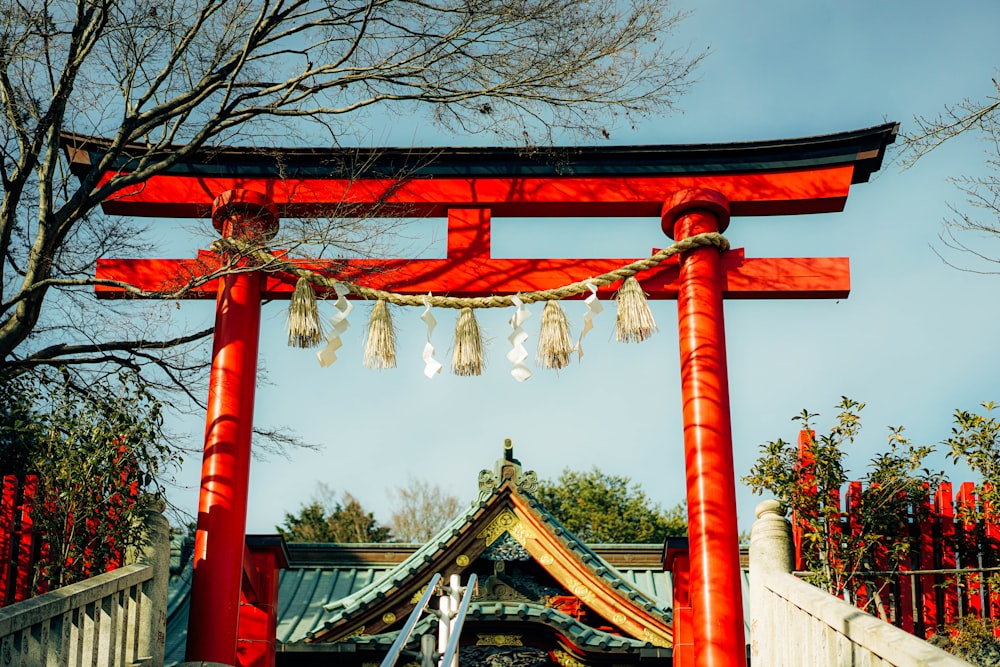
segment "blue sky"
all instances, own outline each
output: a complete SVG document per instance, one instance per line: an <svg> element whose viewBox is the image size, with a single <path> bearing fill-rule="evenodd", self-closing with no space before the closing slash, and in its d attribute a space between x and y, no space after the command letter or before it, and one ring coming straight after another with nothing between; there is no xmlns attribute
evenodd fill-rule
<svg viewBox="0 0 1000 667"><path fill-rule="evenodd" d="M615 343L613 303L597 319L582 362L558 373L539 369L526 384L514 382L505 361L508 311L481 313L480 320L491 340L487 372L479 378L423 377L421 355L424 338L419 309L397 310L399 368L375 372L361 366L368 306L358 303L337 364L321 370L312 352L285 347L285 302L264 306L260 359L269 383L257 388L257 423L293 425L304 439L326 445L321 449L253 461L248 532L271 532L284 515L308 501L319 481L352 494L385 521L389 515L388 491L413 477L436 482L466 501L475 499L477 471L493 466L505 437L513 438L518 459L544 477L556 477L564 467L601 469L639 481L653 500L669 507L684 498L681 415L675 301L652 304L661 332L641 345ZM1000 358L995 354L997 277L961 272L945 265L935 253L942 220L962 198L947 177L983 173L985 145L966 137L946 146L905 172L889 161L870 183L854 185L844 213L782 218L734 218L726 236L753 257L850 256L853 294L841 301L727 301L726 318L736 473L746 474L764 441L797 435L790 418L804 408L821 413L819 427L828 427L841 394L866 402L863 439L851 453L850 468L860 474L869 456L886 445L887 426L903 424L917 443L938 443L947 435L954 408L973 409L983 400L999 399ZM615 130L611 144L662 144L775 139L839 132L896 120L909 128L913 114L934 114L947 102L988 95L1000 58L1000 3L899 1L838 3L711 0L679 5L693 12L674 38L710 53L679 113L644 119L637 131ZM643 256L666 243L657 219L580 223L565 221L496 221L495 256ZM372 129L371 142L390 145L490 143L489 138L449 137L426 125L395 121ZM190 457L170 498L194 513L200 462ZM455 312L438 310L437 358L447 361ZM740 529L749 527L756 498L738 486ZM184 318L211 319L209 303L184 303ZM564 304L575 334L579 329L584 305ZM532 357L542 307L534 305L529 327ZM934 461L958 482L969 477L946 463L942 452ZM201 434L202 424L195 420L174 425ZM191 236L189 252L206 243L203 235Z"/></svg>

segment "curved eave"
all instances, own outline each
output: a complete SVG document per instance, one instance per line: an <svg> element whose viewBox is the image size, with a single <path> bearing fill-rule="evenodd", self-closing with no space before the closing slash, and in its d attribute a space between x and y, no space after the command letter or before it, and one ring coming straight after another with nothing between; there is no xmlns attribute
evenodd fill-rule
<svg viewBox="0 0 1000 667"><path fill-rule="evenodd" d="M475 539L476 531L469 528L501 511L502 506L488 503L478 503L454 520L425 545L379 580L349 596L325 607L330 614L318 627L306 635L305 642L329 642L360 634L376 634L386 631L411 612L415 602L433 574L439 571L445 579L452 574L461 574L471 562L475 560L485 547ZM460 554L466 556L458 563Z"/></svg>
<svg viewBox="0 0 1000 667"><path fill-rule="evenodd" d="M475 635L478 627L489 624L505 624L503 634L517 634L508 624L536 625L547 627L564 646L585 653L605 654L610 653L637 653L641 650L654 646L649 642L614 634L590 627L556 609L533 603L489 601L478 601L470 604L465 628ZM388 649L398 636L398 630L374 635L348 637L339 643L376 651ZM433 630L438 620L432 615L424 615L412 630L407 648L418 649L421 635ZM282 650L287 652L335 650L331 644L300 644L285 644Z"/></svg>
<svg viewBox="0 0 1000 667"><path fill-rule="evenodd" d="M629 584L619 573L568 531L530 496L506 481L486 499L471 508L382 579L326 609L332 614L305 638L308 643L337 641L360 634L375 634L386 631L411 611L414 599L433 572L461 574L499 534L507 532L526 549L539 564L586 605L630 637L659 646L671 646L673 638L670 616L652 600ZM461 563L456 559L459 555L465 556Z"/></svg>
<svg viewBox="0 0 1000 667"><path fill-rule="evenodd" d="M636 639L649 642L657 646L671 646L673 642L673 629L670 617L651 600L628 584L618 573L562 526L529 495L516 493L511 496L514 510L524 527L519 534L511 533L543 568L587 606L623 632Z"/></svg>
<svg viewBox="0 0 1000 667"><path fill-rule="evenodd" d="M345 179L417 177L457 178L558 177L635 177L753 173L854 165L852 183L866 182L881 166L887 145L894 141L899 127L895 122L867 128L826 135L778 140L709 144L521 148L501 147L289 148L225 147L198 150L164 173L181 176L260 178L320 178ZM83 174L112 146L108 139L64 133L60 139L76 173ZM145 144L128 145L108 171L132 171L135 167L134 157L148 153ZM175 147L169 147L160 153L167 156Z"/></svg>

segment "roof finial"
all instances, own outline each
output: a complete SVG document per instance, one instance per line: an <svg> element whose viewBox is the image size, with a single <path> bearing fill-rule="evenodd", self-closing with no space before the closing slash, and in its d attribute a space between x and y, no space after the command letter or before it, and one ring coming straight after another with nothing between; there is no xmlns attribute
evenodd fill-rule
<svg viewBox="0 0 1000 667"><path fill-rule="evenodd" d="M513 440L505 437L503 445L504 454L503 458L497 461L493 471L481 470L479 476L480 500L484 500L497 489L506 482L511 482L518 490L530 493L535 493L537 486L537 474L533 471L522 471L521 462L513 456Z"/></svg>

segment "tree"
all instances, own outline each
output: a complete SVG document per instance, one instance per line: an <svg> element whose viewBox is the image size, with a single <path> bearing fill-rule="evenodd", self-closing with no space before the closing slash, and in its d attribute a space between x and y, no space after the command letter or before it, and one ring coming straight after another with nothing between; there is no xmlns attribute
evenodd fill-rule
<svg viewBox="0 0 1000 667"><path fill-rule="evenodd" d="M379 525L373 514L365 511L358 500L351 494L345 492L339 501L335 501L335 492L327 485L320 482L316 495L311 502L303 506L297 514L286 513L284 523L275 529L289 542L344 543L376 543L389 541L391 537L390 528Z"/></svg>
<svg viewBox="0 0 1000 667"><path fill-rule="evenodd" d="M393 512L390 523L393 539L400 542L424 543L439 532L451 521L456 518L461 508L461 503L457 497L447 493L440 487L423 480L418 480L410 478L406 486L399 487L389 494L393 497Z"/></svg>
<svg viewBox="0 0 1000 667"><path fill-rule="evenodd" d="M809 580L833 594L856 600L858 589L873 582L865 574L886 569L875 560L883 553L890 569L895 569L908 557L915 542L905 524L912 498L922 497L940 481L941 473L932 473L922 466L932 447L914 445L904 434L903 427L889 428L888 451L876 455L869 464L856 514L858 524L842 531L840 493L849 478L845 464L846 450L858 437L861 427L860 413L865 405L843 396L836 421L827 434L817 436L812 426L816 415L805 410L794 418L808 435L801 452L797 446L780 439L761 446L761 455L743 481L757 493L769 492L792 514L793 522L802 532L802 556ZM884 619L886 615L876 589L867 600Z"/></svg>
<svg viewBox="0 0 1000 667"><path fill-rule="evenodd" d="M954 425L950 435L944 442L949 448L948 456L953 460L964 462L982 481L974 487L978 502L975 508L960 506L957 511L965 521L975 527L972 535L967 534L965 548L972 552L994 550L1000 547L995 538L986 531L986 519L998 521L997 512L1000 507L1000 421L992 414L997 405L992 401L982 403L982 413L956 410L953 416ZM991 590L1000 590L1000 571L987 575L988 585ZM1000 641L993 649L1000 654ZM988 507L992 516L986 515ZM998 619L992 619L995 627Z"/></svg>
<svg viewBox="0 0 1000 667"><path fill-rule="evenodd" d="M250 145L266 152L283 142L344 145L373 108L386 108L405 115L424 108L437 123L459 132L489 131L531 146L564 129L582 136L607 136L610 129L644 114L671 109L702 55L668 47L668 37L682 16L661 0L623 0L610 5L602 0L370 0L366 1L270 0L260 3L207 0L23 0L0 3L0 180L4 186L0 215L0 376L11 377L45 367L80 369L130 367L155 388L174 387L198 401L191 389L205 356L192 359L182 354L211 335L211 327L193 331L155 325L163 316L136 318L133 302L120 314L113 303L95 304L89 292L97 256L139 254L147 250L142 226L131 220L106 219L97 205L202 151L223 145ZM306 256L330 255L369 245L376 236L369 227L346 228L333 210L312 220L290 221L274 244ZM65 132L108 138L106 156L72 178L59 147ZM124 158L130 168L101 181L106 168Z"/></svg>
<svg viewBox="0 0 1000 667"><path fill-rule="evenodd" d="M993 402L983 402L982 407L982 414L957 409L953 416L954 426L950 435L944 442L950 447L949 457L954 460L964 461L983 481L977 485L976 492L984 503L994 508L1000 508L1000 422L991 414L997 405Z"/></svg>
<svg viewBox="0 0 1000 667"><path fill-rule="evenodd" d="M49 372L36 376L23 376L0 385L5 400L0 408L0 475L38 475L35 509L32 514L35 530L40 531L45 548L34 577L45 588L63 586L121 565L126 548L138 545L141 527L138 520L160 493L157 478L177 460L162 433L161 406L130 372L122 372L118 378L102 380L83 395L62 376Z"/></svg>
<svg viewBox="0 0 1000 667"><path fill-rule="evenodd" d="M985 176L956 176L952 180L965 199L964 205L952 206L953 216L945 220L941 239L946 247L966 253L970 257L990 263L1000 262L1000 256L983 247L990 241L1000 238L1000 80L992 78L992 92L982 99L967 98L955 104L945 106L942 112L932 116L918 116L914 120L916 130L903 134L901 142L903 165L908 167L944 144L960 136L973 136L984 141L987 171ZM981 270L977 268L977 272L996 273L996 268Z"/></svg>
<svg viewBox="0 0 1000 667"><path fill-rule="evenodd" d="M569 530L582 540L591 543L662 543L667 536L679 536L688 534L683 503L667 510L650 501L641 487L626 477L603 473L596 467L587 473L565 469L557 480L539 480L537 495L541 503Z"/></svg>

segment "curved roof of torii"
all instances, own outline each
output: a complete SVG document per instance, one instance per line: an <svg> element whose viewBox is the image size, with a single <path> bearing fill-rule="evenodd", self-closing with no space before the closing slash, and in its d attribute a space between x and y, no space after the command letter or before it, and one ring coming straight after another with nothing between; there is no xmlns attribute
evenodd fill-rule
<svg viewBox="0 0 1000 667"><path fill-rule="evenodd" d="M480 499L421 548L379 580L349 596L327 606L329 613L307 636L308 643L337 641L359 635L377 635L390 630L409 614L433 573L440 572L445 577L457 573L465 580L474 562L489 546L508 534L555 580L630 641L610 635L594 638L594 632L582 634L607 648L609 643L662 646L672 645L671 610L662 608L559 523L533 496L535 478L532 472L522 473L518 462L509 459L498 462L495 472L483 471L480 476ZM510 615L572 629L558 612L536 605L500 604L482 601L471 616Z"/></svg>
<svg viewBox="0 0 1000 667"><path fill-rule="evenodd" d="M487 207L502 216L656 216L669 193L692 187L715 189L729 200L733 215L778 215L841 211L851 185L865 182L881 167L887 145L895 140L898 124L887 124L821 136L763 141L700 144L628 146L545 147L325 148L151 146L143 144L115 145L114 140L67 133L59 138L74 171L80 178L95 177L103 184L117 179L123 187L103 202L105 213L157 217L208 217L215 197L232 188L255 190L273 199L281 217L323 215L335 209L338 215L443 216L451 206Z"/></svg>

